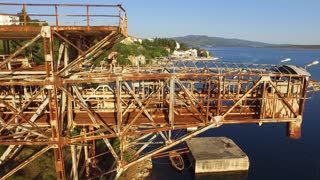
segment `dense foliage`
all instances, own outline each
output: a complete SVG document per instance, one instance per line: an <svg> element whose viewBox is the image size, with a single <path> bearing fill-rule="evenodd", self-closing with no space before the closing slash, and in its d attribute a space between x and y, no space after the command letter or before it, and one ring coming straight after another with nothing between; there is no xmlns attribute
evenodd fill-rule
<svg viewBox="0 0 320 180"><path fill-rule="evenodd" d="M131 63L128 58L131 55L136 56L143 55L146 59L148 64L152 58L153 59L163 57L167 57L175 50L176 46L176 41L171 39L157 38L150 40L149 39L145 39L140 42L138 41L131 44L129 44L117 43L112 49L113 51L117 51L119 53L118 58L118 63L121 65L130 65ZM183 44L180 44L180 49L185 50L187 49L187 45ZM168 51L170 48L170 52Z"/></svg>

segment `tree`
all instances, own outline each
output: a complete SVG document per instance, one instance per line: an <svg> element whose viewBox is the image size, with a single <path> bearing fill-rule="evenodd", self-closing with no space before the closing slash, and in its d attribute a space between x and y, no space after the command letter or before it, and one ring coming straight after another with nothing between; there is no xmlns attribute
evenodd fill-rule
<svg viewBox="0 0 320 180"><path fill-rule="evenodd" d="M184 50L188 50L189 49L187 45L188 44L182 43L180 43L180 49L186 51Z"/></svg>
<svg viewBox="0 0 320 180"><path fill-rule="evenodd" d="M22 26L24 23L24 16L26 13L26 25L29 26L47 26L48 24L47 22L43 22L37 19L31 19L27 14L26 10L23 7L20 13L17 13L17 14L19 17L19 21Z"/></svg>

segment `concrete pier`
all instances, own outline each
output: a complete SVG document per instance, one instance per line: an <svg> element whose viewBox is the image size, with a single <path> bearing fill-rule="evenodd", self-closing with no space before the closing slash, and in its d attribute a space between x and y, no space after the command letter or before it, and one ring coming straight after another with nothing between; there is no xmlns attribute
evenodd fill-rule
<svg viewBox="0 0 320 180"><path fill-rule="evenodd" d="M194 138L187 141L187 144L189 148L191 153L190 158L193 165L194 165L195 173L206 173L217 172L240 171L245 171L249 169L249 160L247 156L232 140L225 137L207 137L205 138Z"/></svg>

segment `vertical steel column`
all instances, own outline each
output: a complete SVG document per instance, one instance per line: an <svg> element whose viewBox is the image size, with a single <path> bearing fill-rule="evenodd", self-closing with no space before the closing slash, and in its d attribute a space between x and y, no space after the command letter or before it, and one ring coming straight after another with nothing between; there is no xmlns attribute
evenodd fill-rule
<svg viewBox="0 0 320 180"><path fill-rule="evenodd" d="M73 111L72 102L73 102L71 98L69 98L66 94L67 102L67 128L70 132L73 127ZM64 67L67 67L69 63L69 45L67 44L65 44L64 49ZM67 85L66 89L72 94L73 94L73 92L70 85ZM69 74L69 71L65 71L64 74L66 76L70 75ZM64 92L63 92L64 94L66 93Z"/></svg>
<svg viewBox="0 0 320 180"><path fill-rule="evenodd" d="M262 93L261 91L262 95L261 96L260 113L260 119L264 119L265 117L266 108L265 104L267 100L268 96L267 95L266 83L264 80L263 84L263 88L261 89Z"/></svg>
<svg viewBox="0 0 320 180"><path fill-rule="evenodd" d="M117 76L116 81L115 98L116 100L115 104L117 113L116 121L117 120L116 124L117 126L117 130L116 130L119 136L120 144L120 160L117 165L118 167L120 166L121 168L124 155L124 152L126 137L121 131L122 120L122 116L121 99L121 85L120 78L121 77Z"/></svg>
<svg viewBox="0 0 320 180"><path fill-rule="evenodd" d="M96 166L97 162L95 158L96 158L96 141L94 140L93 139L91 145L90 143L90 147L89 151L90 150L89 154L90 158L90 161L92 172ZM94 133L94 126L89 126L89 131L90 133Z"/></svg>
<svg viewBox="0 0 320 180"><path fill-rule="evenodd" d="M304 110L305 103L307 94L307 90L309 83L309 78L307 77L302 77L301 79L303 86L301 91L300 92L299 113L298 111L299 116L297 121L293 122L291 122L287 123L287 134L289 138L295 139L299 139L301 136L301 130L302 118Z"/></svg>
<svg viewBox="0 0 320 180"><path fill-rule="evenodd" d="M120 133L121 131L122 120L122 116L121 99L121 85L120 78L119 75L116 79L116 92L115 90L116 96L116 102L117 118L117 132Z"/></svg>
<svg viewBox="0 0 320 180"><path fill-rule="evenodd" d="M174 103L175 87L175 77L173 77L175 76L171 77L170 81L169 98L169 123L172 128L174 125L174 107L175 101ZM169 138L168 138L170 142L171 136L171 129L169 132Z"/></svg>
<svg viewBox="0 0 320 180"><path fill-rule="evenodd" d="M216 109L217 113L216 115L219 116L220 114L221 102L221 98L222 94L221 96L222 88L221 90L223 76L218 76L218 90L217 97L218 95L217 100L217 111Z"/></svg>
<svg viewBox="0 0 320 180"><path fill-rule="evenodd" d="M46 74L48 79L51 79L53 85L48 86L47 89L49 100L49 108L50 120L52 135L52 139L53 141L57 141L57 143L53 150L54 152L54 156L56 169L56 173L57 179L66 179L65 174L63 155L63 151L62 153L63 147L62 140L60 137L62 131L61 124L58 113L58 97L57 87L56 82L55 84L56 79L54 76L54 68L53 45L53 37L51 33L51 29L50 27L46 29L42 29L43 33L44 33L43 37L44 51L45 60ZM47 39L49 39L49 42L47 42Z"/></svg>
<svg viewBox="0 0 320 180"><path fill-rule="evenodd" d="M78 180L78 176L77 161L77 156L76 158L77 152L75 146L76 145L70 145L71 150L72 166L73 180Z"/></svg>
<svg viewBox="0 0 320 180"><path fill-rule="evenodd" d="M12 100L12 105L15 110L17 110L16 97L16 95L15 86L11 86ZM17 116L15 119L15 123L18 123L18 119L19 120Z"/></svg>
<svg viewBox="0 0 320 180"><path fill-rule="evenodd" d="M2 40L3 44L3 48L4 52L5 55L9 55L10 53L10 49L9 40Z"/></svg>
<svg viewBox="0 0 320 180"><path fill-rule="evenodd" d="M85 164L85 167L86 177L89 177L90 173L89 160L89 156L88 145L85 145L84 148L85 161L84 159L85 163L84 161ZM87 131L87 130L88 129L84 128L83 127L82 132L86 138ZM87 144L89 142L87 141L83 142Z"/></svg>
<svg viewBox="0 0 320 180"><path fill-rule="evenodd" d="M207 79L207 86L208 84L207 91L208 91L207 94L207 102L206 107L207 105L206 110L206 122L209 122L209 112L210 108L211 94L211 81L210 77L208 81Z"/></svg>
<svg viewBox="0 0 320 180"><path fill-rule="evenodd" d="M169 100L169 122L172 127L174 124L174 102L175 86L175 77L171 77L170 81Z"/></svg>
<svg viewBox="0 0 320 180"><path fill-rule="evenodd" d="M301 115L302 116L304 112L304 108L307 95L307 91L309 84L309 77L302 77L301 80L302 78L302 83L303 85L300 96L300 101L299 105L300 103L299 115Z"/></svg>

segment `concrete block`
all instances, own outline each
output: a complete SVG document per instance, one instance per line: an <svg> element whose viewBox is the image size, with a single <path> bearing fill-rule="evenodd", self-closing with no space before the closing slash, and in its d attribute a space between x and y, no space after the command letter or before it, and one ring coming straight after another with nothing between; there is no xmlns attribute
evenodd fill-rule
<svg viewBox="0 0 320 180"><path fill-rule="evenodd" d="M233 171L245 171L249 169L249 158L232 140L225 137L204 137L202 138L193 138L187 141L187 144L190 150L191 154L191 161L194 166L195 172L196 173L224 172Z"/></svg>

